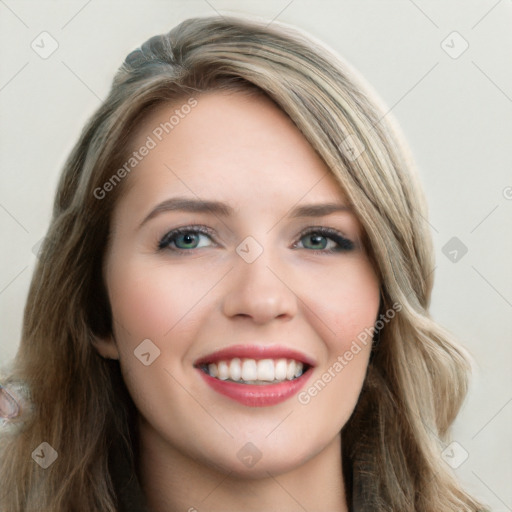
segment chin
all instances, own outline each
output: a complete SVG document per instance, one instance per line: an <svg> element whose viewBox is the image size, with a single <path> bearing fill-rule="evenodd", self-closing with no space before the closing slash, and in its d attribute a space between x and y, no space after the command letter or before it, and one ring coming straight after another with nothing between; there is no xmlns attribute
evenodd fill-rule
<svg viewBox="0 0 512 512"><path fill-rule="evenodd" d="M209 457L205 458L203 451L196 460L199 463L208 466L217 471L230 476L248 480L266 478L270 476L276 476L290 472L298 468L316 455L321 449L315 450L315 446L306 451L302 444L300 453L285 445L275 446L271 443L259 443L261 449L256 446L257 440L254 444L250 441L240 443L230 439L228 447L219 446L219 451L207 450ZM235 445L240 448L233 449Z"/></svg>

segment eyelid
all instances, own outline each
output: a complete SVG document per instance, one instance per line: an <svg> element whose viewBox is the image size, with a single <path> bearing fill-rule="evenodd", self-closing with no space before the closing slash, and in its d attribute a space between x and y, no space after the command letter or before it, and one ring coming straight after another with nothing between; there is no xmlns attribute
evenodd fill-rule
<svg viewBox="0 0 512 512"><path fill-rule="evenodd" d="M316 226L310 226L303 229L299 234L299 238L312 232L320 232L326 234L330 234L342 237L350 241L352 241L346 234L339 230L335 228L330 227L326 226L318 225Z"/></svg>

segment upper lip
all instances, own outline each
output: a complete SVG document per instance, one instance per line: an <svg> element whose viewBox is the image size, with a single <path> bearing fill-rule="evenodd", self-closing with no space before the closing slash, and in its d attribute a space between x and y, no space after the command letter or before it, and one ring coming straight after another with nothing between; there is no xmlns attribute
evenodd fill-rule
<svg viewBox="0 0 512 512"><path fill-rule="evenodd" d="M314 359L297 350L278 345L253 345L239 344L224 348L201 357L195 361L194 366L198 366L204 364L213 363L224 360L230 360L236 358L245 358L258 360L263 359L277 359L282 358L291 359L302 362L310 366L316 366Z"/></svg>

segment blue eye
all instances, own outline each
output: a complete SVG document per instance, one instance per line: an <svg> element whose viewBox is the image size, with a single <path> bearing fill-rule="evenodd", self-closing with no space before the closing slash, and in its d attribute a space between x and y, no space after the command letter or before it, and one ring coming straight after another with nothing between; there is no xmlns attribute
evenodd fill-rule
<svg viewBox="0 0 512 512"><path fill-rule="evenodd" d="M189 227L178 228L167 233L160 241L158 245L158 249L168 249L180 252L184 252L189 250L198 248L198 240L201 235L206 236L211 239L211 231L205 227L199 226L195 227L191 226ZM171 248L169 244L175 244L176 249Z"/></svg>
<svg viewBox="0 0 512 512"><path fill-rule="evenodd" d="M337 231L331 228L321 227L314 228L310 228L300 234L300 240L305 239L310 239L312 247L304 247L307 248L311 248L315 254L324 254L346 252L350 251L354 249L354 243L342 235ZM335 245L327 249L329 239Z"/></svg>
<svg viewBox="0 0 512 512"><path fill-rule="evenodd" d="M298 243L293 244L293 248L310 249L316 254L327 254L345 252L350 251L354 249L354 243L332 228L320 227L314 227L302 232L299 237L299 242L303 239L308 240L302 247L298 247ZM198 246L201 236L206 237L212 240L213 232L208 228L201 226L188 226L177 228L169 232L159 241L158 246L159 251L164 249L183 254L205 246ZM329 245L329 239L331 243L331 247L327 248Z"/></svg>

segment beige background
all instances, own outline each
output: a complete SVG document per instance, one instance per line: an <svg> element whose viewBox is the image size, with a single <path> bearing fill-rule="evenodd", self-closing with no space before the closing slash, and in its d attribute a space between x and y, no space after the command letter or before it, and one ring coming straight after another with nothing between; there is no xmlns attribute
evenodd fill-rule
<svg viewBox="0 0 512 512"><path fill-rule="evenodd" d="M402 127L419 166L430 207L429 221L436 249L436 282L432 303L433 317L453 332L474 356L477 365L470 394L455 426L453 439L457 444L447 448L448 459L467 488L498 511L512 511L511 427L512 423L512 340L510 325L512 309L512 57L512 2L508 0L454 1L387 0L327 1L298 0L250 1L193 0L189 1L43 1L1 0L0 5L0 228L2 236L0 259L0 367L14 357L19 341L24 303L36 257L33 250L47 229L57 179L64 161L85 122L107 94L113 74L127 53L152 35L165 32L185 18L214 12L254 14L299 26L333 47L357 68L381 96ZM52 44L59 44L55 52L43 59L39 54L52 50ZM443 247L455 236L459 245ZM462 257L460 242L468 249Z"/></svg>

